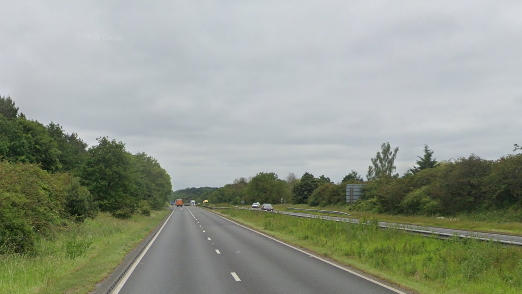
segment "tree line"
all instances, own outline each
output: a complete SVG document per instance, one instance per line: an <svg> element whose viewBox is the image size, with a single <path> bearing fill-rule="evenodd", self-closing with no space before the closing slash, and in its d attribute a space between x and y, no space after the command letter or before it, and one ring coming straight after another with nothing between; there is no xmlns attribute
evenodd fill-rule
<svg viewBox="0 0 522 294"><path fill-rule="evenodd" d="M89 147L76 133L67 134L61 126L52 122L45 126L37 121L27 119L10 97L0 96L0 254L8 252L25 252L30 251L37 236L50 234L59 227L65 225L68 221L83 222L86 218L93 217L100 211L110 213L116 217L127 218L136 213L148 215L150 211L163 208L172 191L171 178L154 158L144 153L132 154L126 150L124 143L105 137L98 138L96 146Z"/></svg>
<svg viewBox="0 0 522 294"><path fill-rule="evenodd" d="M250 204L254 202L308 204L312 206L346 205L346 184L364 183L363 197L352 205L352 209L373 211L383 213L417 215L450 215L495 209L499 210L508 209L521 211L522 199L522 154L517 154L522 148L515 143L513 153L496 160L485 160L474 154L468 156L440 162L435 159L433 151L425 144L422 156L418 156L414 166L401 176L396 171L395 161L399 148L392 148L388 142L382 144L381 148L371 160L365 180L354 170L347 174L340 183L334 183L326 176L315 177L312 173L306 172L298 179L292 172L282 181L275 173L261 172L249 179L240 178L204 196L213 203Z"/></svg>

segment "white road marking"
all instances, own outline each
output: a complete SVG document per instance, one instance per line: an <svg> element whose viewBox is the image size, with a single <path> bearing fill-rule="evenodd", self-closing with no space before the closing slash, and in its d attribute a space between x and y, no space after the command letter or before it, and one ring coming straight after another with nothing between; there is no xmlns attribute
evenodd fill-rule
<svg viewBox="0 0 522 294"><path fill-rule="evenodd" d="M231 274L235 280L236 282L240 282L241 281L237 274L235 272L231 272Z"/></svg>
<svg viewBox="0 0 522 294"><path fill-rule="evenodd" d="M211 241L211 238L210 237L206 238L210 241Z"/></svg>
<svg viewBox="0 0 522 294"><path fill-rule="evenodd" d="M217 254L221 254L219 250L217 249L215 249L215 250Z"/></svg>
<svg viewBox="0 0 522 294"><path fill-rule="evenodd" d="M142 259L154 242L159 234L160 234L162 230L169 220L172 215L174 211L173 211L166 220L161 227L156 233L149 243L144 249L139 256L128 270L127 272L118 284L111 294L118 294L123 287L126 282L135 269Z"/></svg>
<svg viewBox="0 0 522 294"><path fill-rule="evenodd" d="M207 231L204 230L201 232L205 233Z"/></svg>
<svg viewBox="0 0 522 294"><path fill-rule="evenodd" d="M344 267L330 261L322 258L318 256L311 255L307 252L301 249L286 243L282 241L270 236L250 228L236 222L232 220L226 218L216 213L207 210L207 212L212 213L223 219L235 224L246 229L263 236L293 249L317 259L347 272L364 279L369 281L382 287L390 290L398 294L406 294L406 293L371 278L360 274L356 272Z"/></svg>

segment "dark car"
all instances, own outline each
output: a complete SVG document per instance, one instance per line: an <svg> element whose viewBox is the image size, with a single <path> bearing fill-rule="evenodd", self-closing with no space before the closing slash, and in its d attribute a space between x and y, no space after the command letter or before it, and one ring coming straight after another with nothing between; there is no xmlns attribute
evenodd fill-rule
<svg viewBox="0 0 522 294"><path fill-rule="evenodd" d="M261 210L269 211L273 211L273 208L271 204L268 204L266 203L261 206Z"/></svg>

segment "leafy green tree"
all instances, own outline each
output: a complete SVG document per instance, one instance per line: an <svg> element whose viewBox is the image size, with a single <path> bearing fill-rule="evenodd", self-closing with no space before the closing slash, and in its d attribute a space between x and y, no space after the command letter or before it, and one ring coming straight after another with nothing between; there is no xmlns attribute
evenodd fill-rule
<svg viewBox="0 0 522 294"><path fill-rule="evenodd" d="M332 183L332 182L329 177L327 177L323 175L321 175L317 180L318 185L320 185L328 183Z"/></svg>
<svg viewBox="0 0 522 294"><path fill-rule="evenodd" d="M288 197L288 190L286 187L286 182L279 179L275 173L270 173L260 172L249 181L246 190L246 194L248 195L250 202L257 201L263 203L279 203L280 198L284 198Z"/></svg>
<svg viewBox="0 0 522 294"><path fill-rule="evenodd" d="M59 158L60 153L57 142L50 136L46 128L40 123L36 121L32 121L21 118L16 120L21 126L25 141L27 142L27 147L25 157L31 163L41 164L43 169L52 172L59 172L62 168Z"/></svg>
<svg viewBox="0 0 522 294"><path fill-rule="evenodd" d="M3 158L11 162L29 162L28 153L29 147L24 135L22 127L18 120L9 120L4 116L0 115L0 159Z"/></svg>
<svg viewBox="0 0 522 294"><path fill-rule="evenodd" d="M50 137L55 141L59 151L58 158L63 171L67 171L77 176L79 176L87 158L87 144L80 139L76 133L70 135L65 133L61 126L52 122L46 127Z"/></svg>
<svg viewBox="0 0 522 294"><path fill-rule="evenodd" d="M310 196L318 186L318 181L311 173L305 172L298 183L294 187L292 191L293 195L293 200L294 204L304 204L308 203L308 199Z"/></svg>
<svg viewBox="0 0 522 294"><path fill-rule="evenodd" d="M133 164L132 155L126 151L124 143L103 137L97 139L99 144L88 149L89 156L84 167L82 175L82 184L87 186L93 196L101 211L106 211L111 213L117 217L126 218L130 217L136 208L139 200L131 196L135 194L135 173Z"/></svg>
<svg viewBox="0 0 522 294"><path fill-rule="evenodd" d="M343 183L356 182L361 182L365 181L363 179L356 171L352 170L350 174L347 175L343 178L341 182Z"/></svg>
<svg viewBox="0 0 522 294"><path fill-rule="evenodd" d="M337 185L333 183L329 182L324 182L315 189L308 199L308 204L311 206L323 206L341 204L346 203L346 186L343 184L339 184Z"/></svg>
<svg viewBox="0 0 522 294"><path fill-rule="evenodd" d="M367 177L368 181L375 180L380 180L386 178L397 178L399 174L394 174L396 167L394 163L397 153L399 149L398 147L392 150L390 145L388 142L381 145L381 152L377 152L376 157L371 159L372 163L368 170Z"/></svg>
<svg viewBox="0 0 522 294"><path fill-rule="evenodd" d="M134 176L135 180L135 188L133 192L134 198L146 201L148 204L142 203L140 206L145 209L146 212L148 207L157 210L161 209L165 204L172 190L171 178L168 174L160 165L157 160L144 153L139 153L133 156L133 163L135 174Z"/></svg>
<svg viewBox="0 0 522 294"><path fill-rule="evenodd" d="M97 207L88 189L80 184L80 179L78 178L69 177L67 185L65 189L66 193L65 204L65 209L70 216L77 222L83 222L87 218L94 218L97 213Z"/></svg>
<svg viewBox="0 0 522 294"><path fill-rule="evenodd" d="M241 178L235 179L233 183L234 184L228 185L230 190L228 193L229 195L230 202L234 204L241 204L241 201L245 201L247 196L246 195L246 190L248 186L248 181L246 178L242 177Z"/></svg>
<svg viewBox="0 0 522 294"><path fill-rule="evenodd" d="M504 156L496 161L492 162L491 171L487 178L487 181L485 182L486 190L485 194L489 196L487 200L488 206L496 208L504 208L522 204L522 154Z"/></svg>
<svg viewBox="0 0 522 294"><path fill-rule="evenodd" d="M453 168L447 178L441 179L444 184L445 192L440 201L445 213L450 214L454 214L458 212L468 212L480 207L484 202L485 198L485 181L491 170L491 162L473 154L466 158L462 157L455 161Z"/></svg>
<svg viewBox="0 0 522 294"><path fill-rule="evenodd" d="M18 116L18 112L19 108L15 106L15 102L8 96L9 97L4 97L0 96L0 116L3 116L2 115L6 118L11 120L16 118Z"/></svg>
<svg viewBox="0 0 522 294"><path fill-rule="evenodd" d="M414 174L422 170L429 168L434 168L438 163L438 162L433 156L434 151L429 149L429 145L425 145L424 148L424 156L422 157L419 156L417 161L416 162L417 166L415 166L411 169L409 171Z"/></svg>

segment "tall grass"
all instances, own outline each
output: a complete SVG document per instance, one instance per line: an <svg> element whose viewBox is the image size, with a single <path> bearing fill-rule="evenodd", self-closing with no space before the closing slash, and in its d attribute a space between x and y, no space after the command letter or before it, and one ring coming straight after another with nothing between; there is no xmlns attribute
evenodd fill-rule
<svg viewBox="0 0 522 294"><path fill-rule="evenodd" d="M341 205L337 206L321 207L321 209L339 211L345 212L351 214L353 218L364 219L376 218L382 221L409 224L414 224L424 226L443 227L457 229L509 234L522 235L522 209L510 209L496 210L478 211L470 213L463 213L452 216L442 216L402 215L381 214L365 211L358 211L352 210L352 207L347 205ZM274 207L279 210L284 210L289 207L306 208L315 208L304 204L298 205L278 205ZM316 213L320 215L325 213Z"/></svg>
<svg viewBox="0 0 522 294"><path fill-rule="evenodd" d="M459 239L443 240L413 235L397 229L381 230L377 224L377 220L369 220L367 225L350 224L314 219L298 218L277 214L249 211L221 211L237 220L245 222L295 244L314 250L320 254L350 265L422 293L522 293L522 248L502 245L492 242L484 242L471 239Z"/></svg>
<svg viewBox="0 0 522 294"><path fill-rule="evenodd" d="M30 255L12 254L0 255L0 293L4 294L37 293L88 293L93 290L96 283L104 279L121 261L127 252L133 248L167 215L169 211L152 212L150 217L136 216L128 220L117 219L107 214L100 214L94 219L87 219L82 225L72 224L65 230L50 238L41 238L36 241L35 249Z"/></svg>

